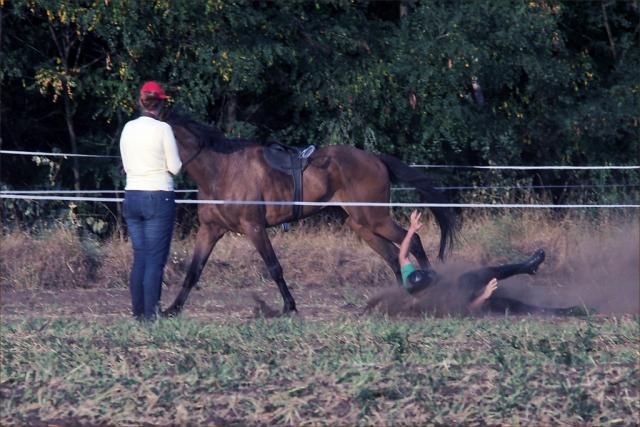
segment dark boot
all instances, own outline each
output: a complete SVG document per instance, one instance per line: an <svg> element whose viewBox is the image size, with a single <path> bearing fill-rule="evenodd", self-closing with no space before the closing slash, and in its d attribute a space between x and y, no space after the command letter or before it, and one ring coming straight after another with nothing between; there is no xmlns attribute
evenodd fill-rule
<svg viewBox="0 0 640 427"><path fill-rule="evenodd" d="M537 270L540 265L545 259L545 253L543 249L538 249L532 256L523 263L524 273L532 275L536 274Z"/></svg>

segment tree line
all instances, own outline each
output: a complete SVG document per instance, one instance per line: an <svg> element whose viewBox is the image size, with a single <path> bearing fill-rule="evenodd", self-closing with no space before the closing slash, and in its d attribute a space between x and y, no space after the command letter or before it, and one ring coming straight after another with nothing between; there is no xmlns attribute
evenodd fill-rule
<svg viewBox="0 0 640 427"><path fill-rule="evenodd" d="M220 129L230 137L299 145L349 144L373 152L389 153L411 163L487 165L548 165L637 164L640 142L640 1L501 0L361 1L337 0L251 1L247 0L155 1L109 0L0 0L0 104L1 149L118 155L119 132L125 122L135 116L137 89L144 80L157 80L165 86L175 106ZM118 161L2 156L0 184L4 189L51 188L106 189L122 188L124 176ZM638 184L638 173L616 172L550 172L538 175L475 173L448 171L435 176L448 185L484 185L508 182L517 185L602 183ZM550 194L555 202L574 197L565 189ZM628 189L615 194L628 197Z"/></svg>

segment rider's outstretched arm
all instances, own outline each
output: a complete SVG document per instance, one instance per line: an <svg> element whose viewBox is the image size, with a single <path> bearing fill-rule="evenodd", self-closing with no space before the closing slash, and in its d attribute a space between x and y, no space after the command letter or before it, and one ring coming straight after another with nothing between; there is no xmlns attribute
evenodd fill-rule
<svg viewBox="0 0 640 427"><path fill-rule="evenodd" d="M410 220L410 225L404 238L400 246L398 258L401 267L407 264L411 263L409 257L409 251L411 240L414 234L424 225L420 222L421 214L415 210L411 213Z"/></svg>

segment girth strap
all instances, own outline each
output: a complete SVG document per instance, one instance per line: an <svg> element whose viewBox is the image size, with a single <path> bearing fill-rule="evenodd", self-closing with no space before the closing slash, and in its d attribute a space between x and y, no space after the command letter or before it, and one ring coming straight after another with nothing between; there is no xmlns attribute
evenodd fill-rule
<svg viewBox="0 0 640 427"><path fill-rule="evenodd" d="M294 202L298 202L303 201L303 181L302 177L303 169L301 168L296 168L292 173L294 184ZM293 216L295 221L301 218L303 213L303 205L293 205Z"/></svg>
<svg viewBox="0 0 640 427"><path fill-rule="evenodd" d="M294 187L293 201L298 202L303 201L303 172L309 162L309 158L313 153L316 147L310 146L304 149L300 149L286 146L278 143L274 143L269 146L265 147L263 151L263 155L265 160L270 167L292 176ZM293 220L301 219L303 212L303 205L293 205L292 210Z"/></svg>

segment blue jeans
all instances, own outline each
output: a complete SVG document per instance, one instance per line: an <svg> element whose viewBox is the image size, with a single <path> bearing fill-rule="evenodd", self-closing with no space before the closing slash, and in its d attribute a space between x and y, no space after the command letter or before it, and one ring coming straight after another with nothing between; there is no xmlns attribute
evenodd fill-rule
<svg viewBox="0 0 640 427"><path fill-rule="evenodd" d="M175 199L173 191L142 191L126 190L123 211L123 215L126 221L133 247L134 256L129 285L131 293L133 316L138 319L152 320L156 317L159 307L163 274L169 251L175 219Z"/></svg>

